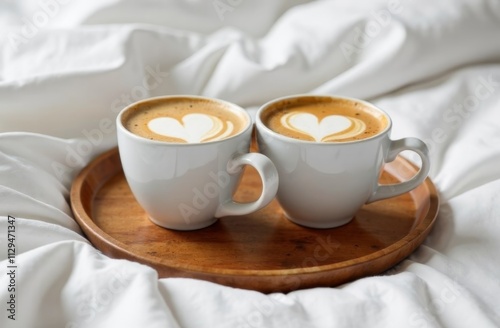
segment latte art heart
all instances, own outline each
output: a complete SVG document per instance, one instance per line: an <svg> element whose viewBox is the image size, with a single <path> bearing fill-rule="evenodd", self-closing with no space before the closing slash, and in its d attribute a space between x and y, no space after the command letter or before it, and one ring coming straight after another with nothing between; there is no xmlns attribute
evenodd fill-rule
<svg viewBox="0 0 500 328"><path fill-rule="evenodd" d="M224 122L217 117L208 114L193 113L182 116L182 122L174 118L168 117L160 117L150 120L147 127L154 133L168 137L180 139L188 143L195 143L219 140L223 139L228 136L233 132L234 126L230 121Z"/></svg>
<svg viewBox="0 0 500 328"><path fill-rule="evenodd" d="M331 115L319 120L317 116L312 114L298 111L294 111L286 114L281 117L281 122L284 127L308 135L318 142L323 142L340 140L356 136L361 134L366 130L366 126L364 122L356 118L340 115Z"/></svg>

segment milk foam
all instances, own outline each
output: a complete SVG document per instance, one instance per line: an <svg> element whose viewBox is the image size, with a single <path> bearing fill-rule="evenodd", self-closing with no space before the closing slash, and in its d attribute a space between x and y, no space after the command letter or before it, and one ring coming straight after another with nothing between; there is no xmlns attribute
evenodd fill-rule
<svg viewBox="0 0 500 328"><path fill-rule="evenodd" d="M308 135L318 142L324 142L341 140L358 136L364 133L366 129L366 125L363 121L356 118L342 115L329 115L319 120L317 116L313 114L300 111L292 111L282 116L280 121L284 127L294 131Z"/></svg>
<svg viewBox="0 0 500 328"><path fill-rule="evenodd" d="M233 123L229 121L224 122L219 118L208 114L193 113L183 116L181 121L171 117L160 117L150 120L147 127L154 133L168 137L180 139L188 143L197 143L201 142L222 140L231 134L234 129Z"/></svg>
<svg viewBox="0 0 500 328"><path fill-rule="evenodd" d="M174 97L170 98L159 99L141 103L131 108L122 115L122 121L125 128L138 136L152 140L174 143L202 143L226 139L239 133L248 125L248 119L243 112L236 110L225 104L210 100L185 97Z"/></svg>

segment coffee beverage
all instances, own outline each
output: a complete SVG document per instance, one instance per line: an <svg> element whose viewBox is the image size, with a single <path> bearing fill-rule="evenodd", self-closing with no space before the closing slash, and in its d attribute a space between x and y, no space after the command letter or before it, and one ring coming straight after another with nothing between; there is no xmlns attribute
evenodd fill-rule
<svg viewBox="0 0 500 328"><path fill-rule="evenodd" d="M334 228L350 222L364 205L376 201L397 196L412 190L424 181L429 171L429 161L428 150L424 142L416 138L409 137L396 140L390 138L392 124L390 116L380 109L366 101L353 98L319 95L293 95L271 101L263 105L257 112L255 121L257 142L259 151L273 162L279 174L279 186L276 198L286 218L295 223L312 228ZM414 151L421 159L421 168L414 176L393 184L379 184L379 177L386 163L392 162L401 151Z"/></svg>
<svg viewBox="0 0 500 328"><path fill-rule="evenodd" d="M362 102L350 99L310 96L298 97L300 98L287 99L274 103L261 114L261 120L268 128L281 135L305 141L326 142L346 142L367 139L379 134L388 127L389 120L383 113Z"/></svg>
<svg viewBox="0 0 500 328"><path fill-rule="evenodd" d="M250 152L253 128L252 119L246 110L236 105L219 99L185 95L172 95L141 100L128 106L121 111L116 118L117 138L120 160L126 180L136 200L144 210L151 222L165 228L177 230L194 230L206 227L214 223L220 217L245 215L258 211L274 199L278 188L278 174L274 165L266 156L256 152ZM239 186L245 166L252 166L260 178L262 186L260 195L257 199L247 202L237 202L232 198Z"/></svg>
<svg viewBox="0 0 500 328"><path fill-rule="evenodd" d="M150 100L146 102L140 102L128 109L122 116L122 123L126 129L136 135L152 140L176 143L201 143L222 140L238 134L250 123L242 113L231 108L229 104L213 101L209 99L197 98L172 97L167 99Z"/></svg>

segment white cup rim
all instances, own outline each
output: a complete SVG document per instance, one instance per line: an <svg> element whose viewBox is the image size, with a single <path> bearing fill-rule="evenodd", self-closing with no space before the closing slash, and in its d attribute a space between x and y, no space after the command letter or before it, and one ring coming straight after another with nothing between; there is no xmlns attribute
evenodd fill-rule
<svg viewBox="0 0 500 328"><path fill-rule="evenodd" d="M256 114L255 122L257 127L264 130L276 138L288 142L294 142L300 144L305 144L329 147L333 145L338 146L344 146L368 142L372 140L380 138L387 134L392 129L392 118L383 110L371 103L357 98L337 95L321 94L295 94L274 99L269 101L260 107ZM273 104L283 101L292 100L299 98L306 98L304 97L315 98L325 98L346 100L360 103L381 113L387 118L387 126L381 131L372 137L357 140L333 142L323 142L304 140L294 138L282 135L270 129L262 122L261 117L262 113Z"/></svg>
<svg viewBox="0 0 500 328"><path fill-rule="evenodd" d="M122 109L117 116L116 121L117 130L132 138L137 141L152 145L172 146L179 147L192 147L196 146L214 144L226 142L240 136L253 127L252 118L246 110L238 105L221 99L203 96L184 94L176 94L174 95L166 95L146 98L132 103ZM122 117L129 109L151 101L166 100L180 99L182 98L187 99L192 98L190 99L204 100L222 104L227 106L233 110L240 112L246 118L246 125L236 134L232 136L219 140L195 143L168 142L157 140L153 140L136 135L124 127L122 121Z"/></svg>

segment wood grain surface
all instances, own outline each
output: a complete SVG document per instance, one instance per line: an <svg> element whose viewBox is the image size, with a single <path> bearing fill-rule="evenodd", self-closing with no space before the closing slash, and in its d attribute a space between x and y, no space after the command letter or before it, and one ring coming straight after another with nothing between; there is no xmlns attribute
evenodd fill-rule
<svg viewBox="0 0 500 328"><path fill-rule="evenodd" d="M135 200L124 177L117 149L112 150L98 157L84 169L74 181L71 192L71 204L77 221L90 241L105 254L114 257L140 262L156 269L160 277L187 277L207 280L229 286L267 292L282 292L320 286L334 286L363 277L382 273L404 259L422 243L436 220L439 204L438 194L430 178L415 190L397 197L365 205L349 224L336 228L320 230L303 227L288 221L284 216L276 200L258 212L241 217L224 217L209 227L194 231L173 231L155 225L147 217L144 211ZM407 179L415 174L416 168L399 156L394 162L387 164L381 178L382 183L392 183ZM247 167L235 199L241 201L255 200L261 189L260 179L253 168Z"/></svg>

